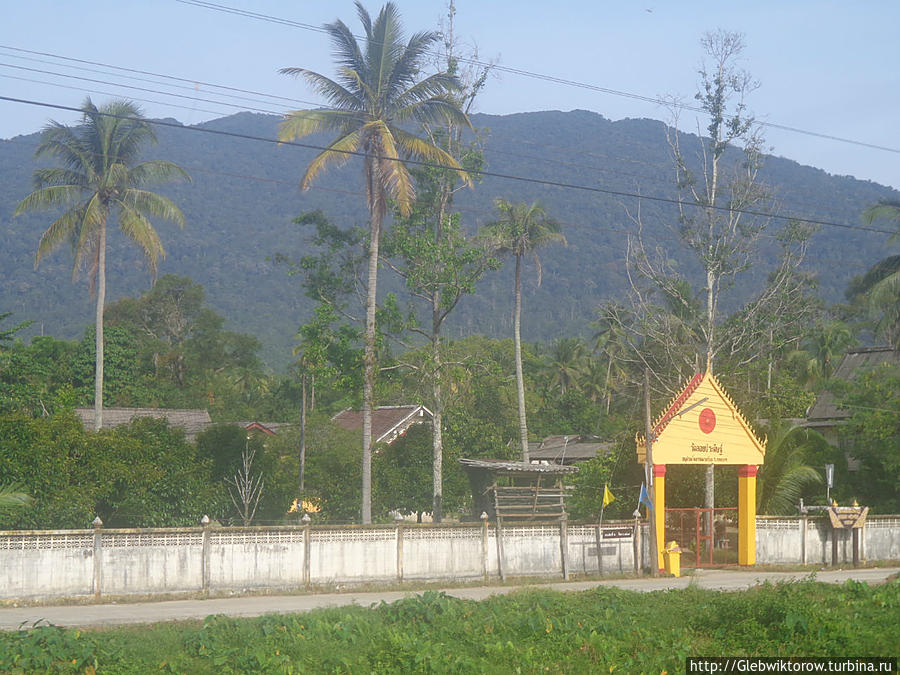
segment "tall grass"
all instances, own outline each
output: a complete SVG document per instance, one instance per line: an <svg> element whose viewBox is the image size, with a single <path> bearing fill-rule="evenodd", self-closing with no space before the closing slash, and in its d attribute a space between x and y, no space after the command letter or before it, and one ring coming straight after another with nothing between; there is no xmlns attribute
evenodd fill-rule
<svg viewBox="0 0 900 675"><path fill-rule="evenodd" d="M644 594L607 587L579 593L527 590L479 602L457 599L436 592L372 608L348 607L244 620L212 615L202 622L98 631L79 631L45 627L0 635L0 672L29 673L386 673L683 673L687 656L896 656L900 633L900 581L873 587L853 581L837 586L808 581L762 586L742 593L691 589Z"/></svg>

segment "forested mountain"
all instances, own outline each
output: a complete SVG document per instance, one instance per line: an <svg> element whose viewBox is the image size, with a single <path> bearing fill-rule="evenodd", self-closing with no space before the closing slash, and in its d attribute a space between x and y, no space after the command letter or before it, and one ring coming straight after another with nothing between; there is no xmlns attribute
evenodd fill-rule
<svg viewBox="0 0 900 675"><path fill-rule="evenodd" d="M302 212L320 208L340 226L363 225L366 218L360 165L352 160L341 170L323 174L311 191L300 193L296 183L316 150L255 140L249 137L275 139L279 117L242 113L193 127L182 127L172 119L156 129L159 142L150 155L178 163L192 175L193 183L160 188L182 208L188 225L182 231L167 223L155 223L169 256L160 264L160 274L188 275L205 287L208 304L228 319L229 328L258 336L265 345L264 358L277 369L287 364L297 327L309 316L312 303L304 297L298 280L266 259L278 252L294 257L304 254L308 233L290 222ZM455 200L467 230L473 231L494 217L493 200L540 201L550 215L561 222L569 247L549 247L542 251L543 285L538 289L533 269L526 273L524 339L543 340L584 331L600 301L623 296L627 289L624 261L627 233L637 230L626 210L634 212L639 203L627 194L674 198L673 170L662 122L634 118L613 122L592 111L547 112L501 116L475 115L472 121L483 136L487 172L554 182L550 185L489 176ZM15 206L30 190L38 133L0 142L0 312L13 312L12 321L35 320L30 332L75 339L93 319L86 282L71 283L71 255L64 249L33 268L34 251L52 215L38 213L12 219ZM860 212L880 199L899 197L895 191L875 183L837 176L778 157L767 159L762 179L775 190L779 214L858 225ZM820 296L831 303L840 299L849 279L883 257L886 235L828 226L815 233L806 266L818 276ZM507 336L511 332L512 284L510 266L483 279L476 296L464 299L447 332L452 337L476 333ZM145 291L151 283L139 251L116 235L110 241L108 301ZM674 260L692 260L676 246L677 212L672 204L644 200L641 205L647 242L666 248ZM733 308L764 282L778 247L771 237L758 262L733 289L727 304ZM619 194L573 189L564 185L586 186ZM384 289L399 287L386 271ZM328 139L310 137L308 144L317 146ZM695 147L697 138L686 137L684 147ZM784 222L776 220L769 231L774 235ZM225 133L200 133L197 128Z"/></svg>

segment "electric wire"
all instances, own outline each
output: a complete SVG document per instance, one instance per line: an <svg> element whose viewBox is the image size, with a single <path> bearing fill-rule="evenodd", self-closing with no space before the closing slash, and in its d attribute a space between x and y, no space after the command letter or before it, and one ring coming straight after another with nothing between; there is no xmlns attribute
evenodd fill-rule
<svg viewBox="0 0 900 675"><path fill-rule="evenodd" d="M648 96L600 86L510 66L504 66L473 58L457 57L457 61L485 68L490 68L497 71L615 96L693 112L705 113L702 108L664 99L659 97ZM205 9L242 16L254 19L322 33L329 33L326 29L301 22L245 10L203 0L174 0L179 3ZM900 149L795 127L766 121L754 120L760 126L883 151L900 154ZM366 39L365 36L353 35L357 39ZM430 51L432 55L442 56L438 52Z"/></svg>
<svg viewBox="0 0 900 675"><path fill-rule="evenodd" d="M543 157L539 157L485 147L482 151L487 154L504 155L541 163L599 172L619 177L629 177L649 182L656 185L670 186L669 182L661 179L659 175L638 174L626 172L613 168L588 165ZM59 83L8 75L0 73L0 78L10 79L41 84L78 91L83 91L116 97L120 94L97 89L87 89ZM224 111L218 111L139 97L128 97L135 101L155 104L195 112L204 112L223 116L227 116L235 113ZM799 200L794 197L791 202L792 205L813 208L819 205ZM671 169L663 165L637 160L630 160L634 162L662 169ZM623 158L598 153L596 155L619 161L629 161ZM547 146L531 143L540 148L566 150L557 146ZM197 99L216 104L221 102L205 99ZM244 106L234 106L246 111ZM590 155L595 154L582 152L582 154ZM107 83L115 86L117 83ZM526 139L523 143L529 143Z"/></svg>
<svg viewBox="0 0 900 675"><path fill-rule="evenodd" d="M634 174L606 167L598 167L552 159L545 157L534 157L506 151L502 151L486 147L483 151L489 154L502 154L547 164L552 164L590 170L635 178L645 181L650 181L658 185L663 183L658 175ZM18 48L0 44L0 49L4 49L31 54L38 54L66 61L72 61L78 63L87 63L125 72L137 72L161 79L169 79L179 82L192 82L188 79L147 71L131 69L109 64L72 58L67 56ZM615 160L621 162L631 162L657 169L669 170L671 167L630 157L623 157L601 153L587 152L579 148L562 148L547 144L541 144L524 138L521 143L531 145L541 149L557 149L582 155ZM220 101L191 96L190 97L158 90L144 90L184 98L237 108L243 111L251 111L278 115L282 115L282 111L260 108L252 108ZM194 82L208 87L225 89L231 91L239 91L272 98L279 98L296 103L300 103L322 108L325 104L298 99L292 99L208 83ZM223 115L234 114L205 109L191 108L174 104L132 97L136 100L172 107ZM50 74L61 77L72 77L113 86L121 86L134 89L143 89L104 80L93 80L89 78L80 78L63 73L33 69L39 72ZM56 64L13 54L13 58L18 58L83 70L90 72L116 76L115 74L66 64ZM0 74L0 77L4 77L78 90L78 88L60 84ZM271 102L230 94L223 94L239 100L245 100L264 104ZM815 208L816 204L800 201L794 198L792 204ZM126 75L123 77L159 84L154 80L147 80ZM0 63L3 66L28 70L24 67ZM183 85L163 85L186 89L193 89ZM113 96L119 95L114 93L91 91Z"/></svg>
<svg viewBox="0 0 900 675"><path fill-rule="evenodd" d="M681 206L686 206L723 212L739 213L752 216L860 231L891 235L896 232L871 226L849 224L804 217L788 214L783 215L750 209L736 209L725 206L712 206L680 201L674 198L648 195L622 190L617 190L483 170L470 170L469 173L481 176L558 188L588 192L626 198L631 198ZM202 127L186 127L178 123L145 119L150 124L183 130L314 150L321 152L326 150L347 156L366 157L364 152L328 148L324 146L296 141L282 141L255 135ZM64 105L0 95L0 100L79 113L83 112L80 108ZM405 159L406 164L438 169L457 171L456 167L414 159ZM100 112L100 114L121 119L134 119L127 116ZM397 161L397 157L377 156L378 160Z"/></svg>

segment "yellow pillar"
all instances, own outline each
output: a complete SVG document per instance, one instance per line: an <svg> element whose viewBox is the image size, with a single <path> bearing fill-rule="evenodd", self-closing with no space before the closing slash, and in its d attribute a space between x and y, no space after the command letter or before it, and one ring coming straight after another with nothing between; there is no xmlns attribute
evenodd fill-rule
<svg viewBox="0 0 900 675"><path fill-rule="evenodd" d="M738 564L743 565L755 565L756 529L756 481L758 466L754 465L744 465L739 468L738 505Z"/></svg>
<svg viewBox="0 0 900 675"><path fill-rule="evenodd" d="M664 568L665 532L665 485L666 465L653 465L653 474L654 478L653 493L654 514L656 530L656 535L658 558L658 568L661 572Z"/></svg>

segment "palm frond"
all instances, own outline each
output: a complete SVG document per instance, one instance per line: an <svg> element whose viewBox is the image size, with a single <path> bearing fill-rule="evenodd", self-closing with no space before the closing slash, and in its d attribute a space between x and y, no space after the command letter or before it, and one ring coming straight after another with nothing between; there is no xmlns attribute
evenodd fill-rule
<svg viewBox="0 0 900 675"><path fill-rule="evenodd" d="M52 167L36 168L33 174L33 178L35 189L52 186L70 186L82 189L90 189L90 176L84 172L68 168Z"/></svg>
<svg viewBox="0 0 900 675"><path fill-rule="evenodd" d="M368 135L374 138L376 146L380 149L379 156L375 161L383 184L403 215L408 216L411 210L411 205L415 198L415 191L412 184L412 178L400 158L400 154L391 129L383 120L375 120L364 126L362 130L362 135Z"/></svg>
<svg viewBox="0 0 900 675"><path fill-rule="evenodd" d="M0 485L0 508L4 508L23 507L28 506L34 503L34 499L24 492L20 485L14 483Z"/></svg>
<svg viewBox="0 0 900 675"><path fill-rule="evenodd" d="M358 129L364 122L358 112L330 109L328 110L300 110L287 113L284 120L279 124L278 137L279 141L290 141L300 139L314 133L333 130L337 131L343 136L354 129Z"/></svg>
<svg viewBox="0 0 900 675"><path fill-rule="evenodd" d="M429 31L415 33L410 39L407 44L398 55L392 68L389 80L385 83L389 96L393 99L397 98L414 84L419 73L419 63L439 37L437 33ZM441 76L452 77L441 72Z"/></svg>
<svg viewBox="0 0 900 675"><path fill-rule="evenodd" d="M424 139L396 128L392 130L398 147L402 150L405 155L443 166L455 170L461 179L467 186L472 187L472 180L468 173L463 169L454 157L444 150Z"/></svg>
<svg viewBox="0 0 900 675"><path fill-rule="evenodd" d="M159 260L165 256L164 248L158 234L149 221L141 211L123 202L120 209L118 217L120 229L135 243L141 248L148 262L148 267L155 280Z"/></svg>
<svg viewBox="0 0 900 675"><path fill-rule="evenodd" d="M145 190L130 188L122 198L121 203L124 208L133 209L142 214L149 215L169 221L183 228L185 223L184 215L170 198Z"/></svg>
<svg viewBox="0 0 900 675"><path fill-rule="evenodd" d="M45 256L52 252L65 240L72 240L77 234L81 228L86 202L75 208L68 210L58 218L45 230L40 239L35 256L35 269Z"/></svg>
<svg viewBox="0 0 900 675"><path fill-rule="evenodd" d="M455 76L444 73L435 73L410 85L409 87L397 92L394 97L395 107L399 110L419 104L434 98L441 99L446 99L449 94L455 93L461 89L459 81Z"/></svg>
<svg viewBox="0 0 900 675"><path fill-rule="evenodd" d="M879 203L865 210L862 215L864 221L870 225L877 220L884 219L890 221L900 221L900 201L894 200L881 200Z"/></svg>
<svg viewBox="0 0 900 675"><path fill-rule="evenodd" d="M331 24L327 24L325 28L329 35L334 46L334 53L337 64L364 75L363 79L367 79L366 74L366 61L355 36L349 28L342 21L338 20ZM365 16L368 20L368 12Z"/></svg>
<svg viewBox="0 0 900 675"><path fill-rule="evenodd" d="M176 180L192 181L191 176L181 167L171 162L162 160L149 160L131 167L128 172L128 183L133 186L140 186L149 185Z"/></svg>
<svg viewBox="0 0 900 675"><path fill-rule="evenodd" d="M357 130L337 138L330 143L327 149L318 154L309 164L300 182L301 189L308 189L311 183L320 172L330 165L337 166L342 166L353 157L353 153L360 152L361 132Z"/></svg>
<svg viewBox="0 0 900 675"><path fill-rule="evenodd" d="M39 211L62 205L71 204L83 197L84 191L80 186L62 185L40 188L26 196L17 206L14 212L14 216L19 216L28 211Z"/></svg>

